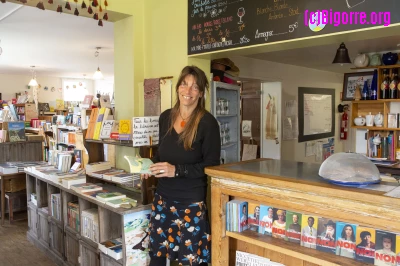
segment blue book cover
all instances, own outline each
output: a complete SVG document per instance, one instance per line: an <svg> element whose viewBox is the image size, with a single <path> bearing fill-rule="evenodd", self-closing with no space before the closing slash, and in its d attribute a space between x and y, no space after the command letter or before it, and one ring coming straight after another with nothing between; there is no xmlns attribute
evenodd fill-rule
<svg viewBox="0 0 400 266"><path fill-rule="evenodd" d="M273 213L273 207L264 205L260 205L260 220L259 233L269 235L271 236L272 234Z"/></svg>
<svg viewBox="0 0 400 266"><path fill-rule="evenodd" d="M10 142L22 141L26 141L25 132L25 123L23 122L8 122L8 130L9 138Z"/></svg>

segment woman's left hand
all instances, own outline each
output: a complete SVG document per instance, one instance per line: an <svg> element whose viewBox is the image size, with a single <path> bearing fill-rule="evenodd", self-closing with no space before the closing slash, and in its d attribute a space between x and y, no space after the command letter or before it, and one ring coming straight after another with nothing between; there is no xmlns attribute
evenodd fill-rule
<svg viewBox="0 0 400 266"><path fill-rule="evenodd" d="M150 166L150 170L155 177L157 178L166 177L174 177L175 175L175 166L170 164L166 162L159 162L161 163L156 163Z"/></svg>

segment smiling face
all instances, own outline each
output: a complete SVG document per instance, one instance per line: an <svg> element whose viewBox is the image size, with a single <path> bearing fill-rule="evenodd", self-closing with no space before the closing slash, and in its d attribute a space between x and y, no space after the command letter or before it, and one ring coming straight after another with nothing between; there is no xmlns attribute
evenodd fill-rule
<svg viewBox="0 0 400 266"><path fill-rule="evenodd" d="M351 226L347 226L345 230L345 233L347 238L351 238L353 231L353 230Z"/></svg>
<svg viewBox="0 0 400 266"><path fill-rule="evenodd" d="M178 95L181 106L191 107L195 107L198 103L200 98L203 96L198 85L194 76L190 74L189 73L182 81L178 89Z"/></svg>

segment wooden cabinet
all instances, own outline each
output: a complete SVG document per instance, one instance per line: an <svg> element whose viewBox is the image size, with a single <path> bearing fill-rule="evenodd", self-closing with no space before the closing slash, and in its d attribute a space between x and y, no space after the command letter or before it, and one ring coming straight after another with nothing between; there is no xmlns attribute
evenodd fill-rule
<svg viewBox="0 0 400 266"><path fill-rule="evenodd" d="M89 244L84 240L79 240L80 248L80 263L81 265L90 266L99 266L100 264L99 252L96 248Z"/></svg>
<svg viewBox="0 0 400 266"><path fill-rule="evenodd" d="M101 253L100 256L100 266L122 266L123 264L110 257L103 253Z"/></svg>
<svg viewBox="0 0 400 266"><path fill-rule="evenodd" d="M46 246L50 246L50 231L49 218L48 211L42 209L38 209L38 239L42 244Z"/></svg>
<svg viewBox="0 0 400 266"><path fill-rule="evenodd" d="M61 222L56 220L54 217L50 216L50 226L51 230L50 235L50 248L55 254L61 258L65 257L64 256L64 232L63 227Z"/></svg>
<svg viewBox="0 0 400 266"><path fill-rule="evenodd" d="M70 228L67 225L65 228L65 256L67 265L72 266L78 266L79 264L79 241L78 236L75 230Z"/></svg>
<svg viewBox="0 0 400 266"><path fill-rule="evenodd" d="M37 208L33 203L29 202L28 203L28 234L30 234L33 236L31 237L37 238L38 234L38 227L37 223L38 219Z"/></svg>
<svg viewBox="0 0 400 266"><path fill-rule="evenodd" d="M226 203L232 199L237 199L281 209L358 225L396 233L400 233L400 224L398 220L400 213L400 199L384 196L385 192L358 188L346 188L330 184L319 177L318 172L319 168L318 164L266 159L259 159L239 163L206 168L206 172L211 178L211 205L212 247L212 266L219 266L235 265L235 256L236 250L243 251L265 257L288 266L305 265L309 266L320 265L344 265L353 266L365 264L355 260L304 247L298 244L275 238L247 230L241 233L226 231ZM397 188L397 182L392 184L386 183L393 188Z"/></svg>

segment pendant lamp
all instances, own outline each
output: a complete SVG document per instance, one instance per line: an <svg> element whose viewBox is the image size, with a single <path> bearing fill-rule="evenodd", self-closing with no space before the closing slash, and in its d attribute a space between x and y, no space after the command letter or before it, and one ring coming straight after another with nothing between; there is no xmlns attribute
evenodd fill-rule
<svg viewBox="0 0 400 266"><path fill-rule="evenodd" d="M346 64L350 64L352 63L349 56L348 51L348 50L343 42L342 42L337 50L336 56L335 57L332 63L333 64L342 64L340 65Z"/></svg>
<svg viewBox="0 0 400 266"><path fill-rule="evenodd" d="M104 77L100 69L99 65L98 63L98 67L96 71L93 76L94 79L103 79ZM95 57L97 57L99 61L99 50L102 48L100 47L96 47L97 51L95 53Z"/></svg>
<svg viewBox="0 0 400 266"><path fill-rule="evenodd" d="M28 85L33 87L38 86L38 84L36 78L36 74L34 70L35 66L31 66L32 70L31 69L32 75L32 79L30 81Z"/></svg>

